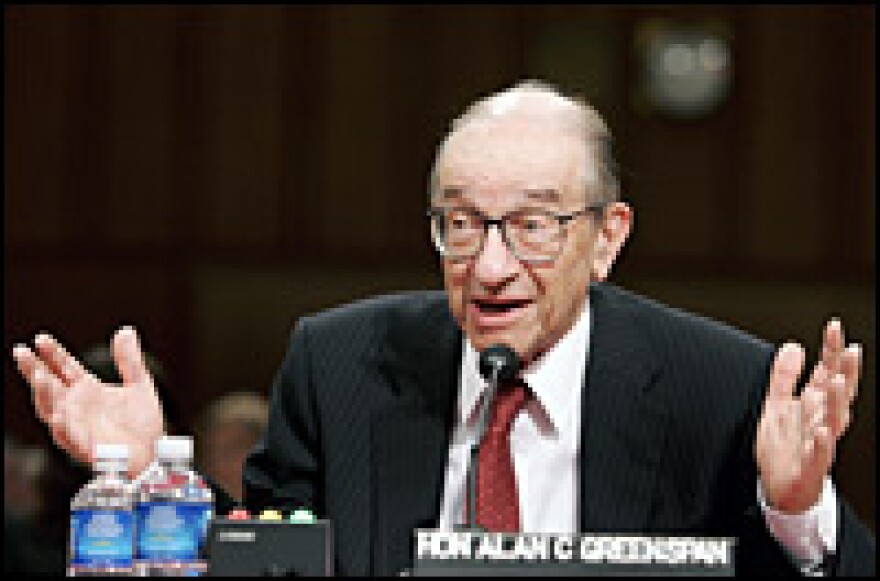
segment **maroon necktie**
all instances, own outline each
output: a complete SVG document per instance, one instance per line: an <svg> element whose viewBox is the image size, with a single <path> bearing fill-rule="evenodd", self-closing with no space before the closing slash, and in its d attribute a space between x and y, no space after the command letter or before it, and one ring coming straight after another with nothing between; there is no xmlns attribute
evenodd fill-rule
<svg viewBox="0 0 880 581"><path fill-rule="evenodd" d="M480 449L476 488L476 523L491 532L516 532L520 530L519 504L517 486L510 446L510 433L513 422L528 400L528 392L524 383L520 379L514 383L501 386L494 400L484 440ZM466 505L465 510L466 521L468 509Z"/></svg>

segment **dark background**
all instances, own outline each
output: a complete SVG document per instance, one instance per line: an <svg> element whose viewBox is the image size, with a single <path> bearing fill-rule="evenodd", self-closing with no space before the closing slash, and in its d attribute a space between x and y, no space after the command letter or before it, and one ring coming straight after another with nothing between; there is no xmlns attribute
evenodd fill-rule
<svg viewBox="0 0 880 581"><path fill-rule="evenodd" d="M232 390L267 390L297 316L379 292L442 286L424 215L427 176L434 149L452 120L470 101L532 75L581 93L606 117L616 137L625 198L636 208L635 232L613 278L623 286L746 329L770 341L801 340L814 360L825 320L841 315L850 338L864 343L865 362L854 426L839 449L838 484L867 523L875 527L875 9L871 6L741 7L334 6L284 7L119 7L11 6L4 9L5 149L4 417L7 430L27 442L46 443L49 435L34 417L28 390L11 365L10 347L48 329L77 353L108 339L117 326L134 323L166 370L168 391L187 425L213 396ZM641 23L656 18L722 23L731 34L735 72L730 96L718 111L703 119L683 122L640 106L640 69L634 36Z"/></svg>

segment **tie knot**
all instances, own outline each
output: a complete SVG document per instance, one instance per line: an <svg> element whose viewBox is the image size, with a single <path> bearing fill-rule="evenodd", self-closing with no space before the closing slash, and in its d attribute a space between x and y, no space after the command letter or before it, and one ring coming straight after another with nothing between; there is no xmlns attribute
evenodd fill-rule
<svg viewBox="0 0 880 581"><path fill-rule="evenodd" d="M529 399L529 394L526 384L521 380L500 385L493 402L488 430L491 435L496 436L509 435L512 423Z"/></svg>

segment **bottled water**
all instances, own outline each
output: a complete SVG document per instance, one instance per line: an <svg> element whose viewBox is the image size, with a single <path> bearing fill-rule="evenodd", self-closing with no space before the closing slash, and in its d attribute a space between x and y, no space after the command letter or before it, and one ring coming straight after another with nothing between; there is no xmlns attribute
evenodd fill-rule
<svg viewBox="0 0 880 581"><path fill-rule="evenodd" d="M135 573L140 576L194 576L206 574L207 562L205 553L208 522L213 515L213 496L203 479L191 469L193 443L191 438L182 436L165 436L158 441L156 447L156 459L135 482L136 499L135 508L136 532Z"/></svg>
<svg viewBox="0 0 880 581"><path fill-rule="evenodd" d="M126 478L128 455L127 445L99 444L96 448L96 465L97 475L76 494L71 503L71 517L68 576L111 575L131 575L133 569L134 499L132 485Z"/></svg>

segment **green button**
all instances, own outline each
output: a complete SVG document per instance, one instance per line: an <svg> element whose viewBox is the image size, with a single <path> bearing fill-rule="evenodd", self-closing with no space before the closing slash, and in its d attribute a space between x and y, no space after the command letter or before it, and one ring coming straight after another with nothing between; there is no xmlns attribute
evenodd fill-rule
<svg viewBox="0 0 880 581"><path fill-rule="evenodd" d="M316 519L314 514L310 510L303 508L294 510L289 517L289 521L302 524L307 524L314 523Z"/></svg>

